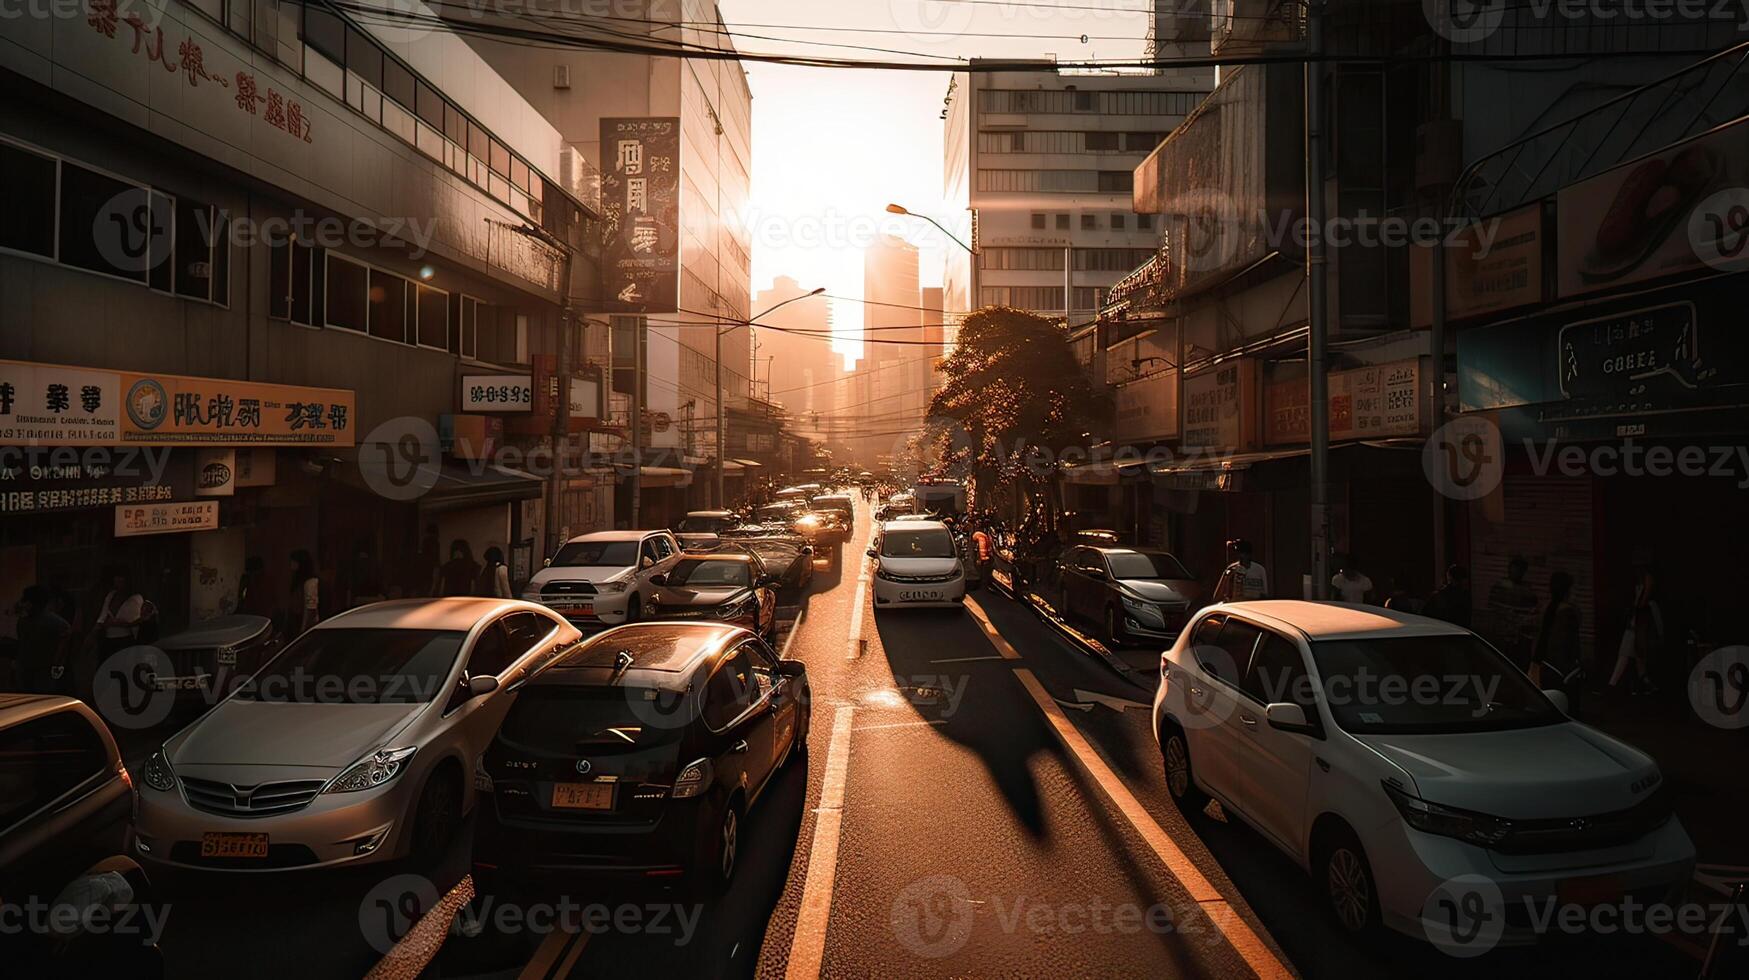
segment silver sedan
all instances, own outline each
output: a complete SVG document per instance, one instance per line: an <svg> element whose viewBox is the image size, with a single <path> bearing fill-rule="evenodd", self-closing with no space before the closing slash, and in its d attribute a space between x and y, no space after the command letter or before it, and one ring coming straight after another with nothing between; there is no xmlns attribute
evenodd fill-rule
<svg viewBox="0 0 1749 980"><path fill-rule="evenodd" d="M429 864L440 856L475 800L474 770L524 681L582 640L579 631L542 605L514 600L456 598L382 602L344 613L305 633L211 711L167 741L143 766L136 824L138 851L148 860L186 867L248 871L316 867L405 857Z"/></svg>

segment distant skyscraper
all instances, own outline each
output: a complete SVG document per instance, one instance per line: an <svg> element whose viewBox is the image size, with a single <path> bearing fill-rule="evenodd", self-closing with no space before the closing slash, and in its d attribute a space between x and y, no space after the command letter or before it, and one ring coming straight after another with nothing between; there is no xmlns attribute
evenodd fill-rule
<svg viewBox="0 0 1749 980"><path fill-rule="evenodd" d="M796 300L761 318L760 322L780 329L755 328L756 349L752 377L758 381L757 390L761 393L769 392L770 401L783 405L794 419L797 431L814 434L814 414L829 415L835 410L835 380L841 372L842 358L834 352L828 335L832 325L830 301L823 297L797 299L807 292L793 277L777 276L769 289L757 293L753 307L764 311L788 300ZM781 331L815 331L815 336Z"/></svg>
<svg viewBox="0 0 1749 980"><path fill-rule="evenodd" d="M900 238L886 237L864 251L864 349L847 390L851 399L842 407L840 423L859 435L849 441L854 455L866 465L881 465L913 432L920 431L931 391L929 352L919 343L925 340L924 323L935 321L926 320L919 283L919 258L917 249Z"/></svg>

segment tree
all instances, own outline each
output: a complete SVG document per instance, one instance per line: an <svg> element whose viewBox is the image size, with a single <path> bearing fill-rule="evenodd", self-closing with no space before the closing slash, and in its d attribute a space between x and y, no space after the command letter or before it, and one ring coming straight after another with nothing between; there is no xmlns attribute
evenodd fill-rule
<svg viewBox="0 0 1749 980"><path fill-rule="evenodd" d="M1025 500L1009 497L1011 504L1024 504L1043 530L1053 530L1062 509L1057 464L1073 449L1084 454L1095 441L1093 434L1109 416L1109 399L1093 387L1074 354L1064 325L1021 310L991 306L968 315L961 324L956 347L941 367L946 382L931 401L926 422L939 469L969 477L983 501L1017 489Z"/></svg>

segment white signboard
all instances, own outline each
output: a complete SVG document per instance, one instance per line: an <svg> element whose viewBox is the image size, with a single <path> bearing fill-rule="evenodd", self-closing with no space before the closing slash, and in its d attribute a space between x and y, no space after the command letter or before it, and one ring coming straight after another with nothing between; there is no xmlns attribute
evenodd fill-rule
<svg viewBox="0 0 1749 980"><path fill-rule="evenodd" d="M208 530L216 529L219 524L219 502L209 501L168 502L120 505L115 509L114 537L123 537Z"/></svg>
<svg viewBox="0 0 1749 980"><path fill-rule="evenodd" d="M467 375L462 378L460 409L461 413L525 413L533 410L533 389L531 376L527 374L511 375Z"/></svg>
<svg viewBox="0 0 1749 980"><path fill-rule="evenodd" d="M568 410L570 419L599 419L599 386L595 380L574 378L571 380Z"/></svg>
<svg viewBox="0 0 1749 980"><path fill-rule="evenodd" d="M237 484L237 452L233 449L202 448L196 450L194 465L194 494L201 497L234 496Z"/></svg>
<svg viewBox="0 0 1749 980"><path fill-rule="evenodd" d="M97 445L118 443L118 413L122 402L121 381L117 373L69 367L0 361L0 444L23 445Z"/></svg>

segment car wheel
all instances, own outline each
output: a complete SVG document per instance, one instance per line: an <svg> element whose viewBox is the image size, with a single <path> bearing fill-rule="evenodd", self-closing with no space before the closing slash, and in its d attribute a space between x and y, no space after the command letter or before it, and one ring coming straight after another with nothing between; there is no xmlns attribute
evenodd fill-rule
<svg viewBox="0 0 1749 980"><path fill-rule="evenodd" d="M420 794L412 830L411 856L414 863L421 868L432 867L442 860L461 822L461 796L459 779L452 768L446 766L434 774L428 781Z"/></svg>
<svg viewBox="0 0 1749 980"><path fill-rule="evenodd" d="M1202 814L1210 798L1196 786L1187 736L1181 727L1166 721L1162 726L1161 747L1164 773L1169 793L1178 809L1187 816L1198 816Z"/></svg>
<svg viewBox="0 0 1749 980"><path fill-rule="evenodd" d="M1103 639L1108 647L1114 650L1123 646L1127 638L1122 626L1121 614L1114 605L1107 608L1105 615L1105 629Z"/></svg>
<svg viewBox="0 0 1749 980"><path fill-rule="evenodd" d="M808 751L808 739L811 728L811 689L804 685L801 694L801 704L798 710L797 730L792 751L792 756L805 756Z"/></svg>
<svg viewBox="0 0 1749 980"><path fill-rule="evenodd" d="M627 624L635 623L641 619L642 610L641 605L641 597L637 595L633 595L628 604L625 622Z"/></svg>
<svg viewBox="0 0 1749 980"><path fill-rule="evenodd" d="M715 821L715 827L710 832L700 865L693 870L702 891L709 895L722 895L728 891L738 864L742 815L738 802L731 800L725 804Z"/></svg>
<svg viewBox="0 0 1749 980"><path fill-rule="evenodd" d="M1314 870L1317 885L1325 896L1327 910L1344 932L1354 936L1368 936L1378 931L1379 911L1376 884L1364 848L1350 830L1344 828L1329 837L1320 848Z"/></svg>

